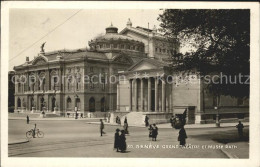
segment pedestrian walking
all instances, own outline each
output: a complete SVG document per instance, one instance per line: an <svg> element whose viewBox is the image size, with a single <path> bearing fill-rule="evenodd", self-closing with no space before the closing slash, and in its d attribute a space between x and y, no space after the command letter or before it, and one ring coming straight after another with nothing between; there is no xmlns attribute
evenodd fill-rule
<svg viewBox="0 0 260 167"><path fill-rule="evenodd" d="M154 125L153 123L152 137L152 141L156 141L158 133L158 128L155 123Z"/></svg>
<svg viewBox="0 0 260 167"><path fill-rule="evenodd" d="M27 124L29 124L29 120L30 122L28 114L26 118L27 118Z"/></svg>
<svg viewBox="0 0 260 167"><path fill-rule="evenodd" d="M104 127L104 124L101 118L100 121L100 132L101 136L104 134L106 133L103 131Z"/></svg>
<svg viewBox="0 0 260 167"><path fill-rule="evenodd" d="M153 128L151 124L148 129L149 131L149 141L153 136L152 137L153 132Z"/></svg>
<svg viewBox="0 0 260 167"><path fill-rule="evenodd" d="M244 126L241 122L240 120L239 122L236 126L236 127L238 130L238 134L240 139L244 138L243 137L243 130Z"/></svg>
<svg viewBox="0 0 260 167"><path fill-rule="evenodd" d="M119 131L121 130L117 129L116 128L116 132L114 138L114 149L118 150L116 151L119 152L120 140Z"/></svg>
<svg viewBox="0 0 260 167"><path fill-rule="evenodd" d="M187 138L186 132L184 128L184 126L183 124L179 132L178 141L180 141L180 145L183 146L185 146L186 142L186 138Z"/></svg>
<svg viewBox="0 0 260 167"><path fill-rule="evenodd" d="M170 121L172 128L176 127L174 125L174 117L173 115L170 119Z"/></svg>
<svg viewBox="0 0 260 167"><path fill-rule="evenodd" d="M125 134L129 134L128 127L128 123L126 122L124 122L124 128Z"/></svg>
<svg viewBox="0 0 260 167"><path fill-rule="evenodd" d="M117 115L116 119L116 123L119 125L121 125L121 121L119 117Z"/></svg>
<svg viewBox="0 0 260 167"><path fill-rule="evenodd" d="M81 113L80 116L80 118L83 118L83 113Z"/></svg>
<svg viewBox="0 0 260 167"><path fill-rule="evenodd" d="M108 118L107 122L110 123L111 114L112 113L108 112Z"/></svg>
<svg viewBox="0 0 260 167"><path fill-rule="evenodd" d="M145 126L148 127L149 125L149 118L146 114L145 119Z"/></svg>
<svg viewBox="0 0 260 167"><path fill-rule="evenodd" d="M123 130L121 130L120 141L120 143L119 148L121 152L125 152L126 150L126 142L125 131Z"/></svg>

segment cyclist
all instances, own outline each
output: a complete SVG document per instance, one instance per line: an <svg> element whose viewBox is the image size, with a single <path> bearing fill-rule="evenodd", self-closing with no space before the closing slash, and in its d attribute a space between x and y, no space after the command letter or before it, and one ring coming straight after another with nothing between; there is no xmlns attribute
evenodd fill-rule
<svg viewBox="0 0 260 167"><path fill-rule="evenodd" d="M35 126L33 130L33 138L35 138L36 130L36 123Z"/></svg>

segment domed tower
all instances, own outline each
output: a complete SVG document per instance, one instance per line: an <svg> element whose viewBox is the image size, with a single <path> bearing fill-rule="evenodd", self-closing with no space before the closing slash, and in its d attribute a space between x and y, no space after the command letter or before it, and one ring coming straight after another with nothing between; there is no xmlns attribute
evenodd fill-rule
<svg viewBox="0 0 260 167"><path fill-rule="evenodd" d="M118 28L114 26L111 24L110 26L105 29L107 34L99 36L89 42L90 49L91 51L110 52L127 52L144 53L144 47L145 47L143 42L135 40L132 38L126 35L119 34L118 32Z"/></svg>

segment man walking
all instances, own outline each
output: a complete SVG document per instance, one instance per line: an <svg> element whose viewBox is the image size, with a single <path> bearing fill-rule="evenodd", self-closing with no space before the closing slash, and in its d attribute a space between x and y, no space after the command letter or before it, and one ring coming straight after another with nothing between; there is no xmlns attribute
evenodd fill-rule
<svg viewBox="0 0 260 167"><path fill-rule="evenodd" d="M239 122L236 126L236 127L238 130L238 134L240 139L244 138L243 137L243 129L244 127L242 123L241 122L240 120Z"/></svg>
<svg viewBox="0 0 260 167"><path fill-rule="evenodd" d="M103 131L104 128L104 124L101 118L100 121L100 133L102 137L103 133L105 134Z"/></svg>
<svg viewBox="0 0 260 167"><path fill-rule="evenodd" d="M148 127L149 125L149 118L146 114L145 119L145 126Z"/></svg>
<svg viewBox="0 0 260 167"><path fill-rule="evenodd" d="M27 114L27 124L29 124L29 120L30 122L29 117L29 116Z"/></svg>

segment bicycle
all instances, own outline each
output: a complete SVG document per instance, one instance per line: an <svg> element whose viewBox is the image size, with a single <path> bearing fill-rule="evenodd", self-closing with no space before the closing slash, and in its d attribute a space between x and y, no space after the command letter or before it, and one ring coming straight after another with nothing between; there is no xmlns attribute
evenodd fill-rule
<svg viewBox="0 0 260 167"><path fill-rule="evenodd" d="M35 137L37 134L37 137L42 138L44 137L44 133L38 129L36 129L35 133ZM32 138L33 136L34 131L33 133L34 130L32 128L31 130L26 132L26 137L28 138Z"/></svg>

